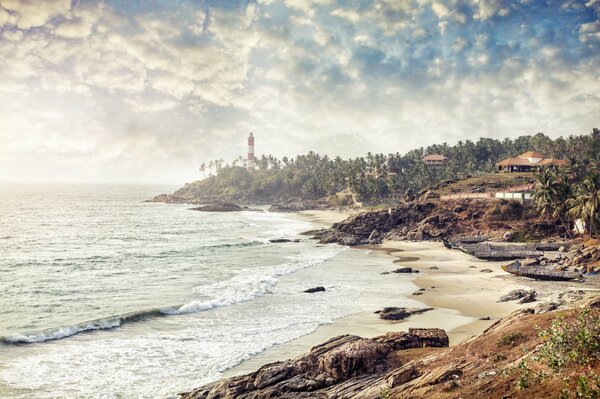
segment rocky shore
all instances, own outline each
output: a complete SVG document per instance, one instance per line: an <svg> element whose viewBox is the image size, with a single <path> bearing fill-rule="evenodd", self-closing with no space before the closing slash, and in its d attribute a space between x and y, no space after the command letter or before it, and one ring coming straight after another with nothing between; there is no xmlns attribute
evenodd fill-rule
<svg viewBox="0 0 600 399"><path fill-rule="evenodd" d="M290 360L265 365L256 372L219 381L179 395L181 399L205 399L228 398L260 399L273 398L346 398L350 399L411 398L442 398L474 397L483 395L487 398L525 398L555 395L562 387L575 385L578 378L593 378L600 370L597 348L598 337L592 338L588 346L575 348L587 362L573 361L561 367L554 367L550 356L560 356L569 349L557 348L554 354L546 354L551 342L544 334L569 334L569 330L560 326L563 319L575 326L573 333L578 333L577 329L594 334L600 333L600 297L578 301L579 311L570 310L539 312L532 308L519 310L498 321L480 335L450 348L446 333L439 329L411 329L407 332L390 333L370 340L348 335L339 336L313 348L306 354ZM576 324L581 315L588 315L585 323Z"/></svg>

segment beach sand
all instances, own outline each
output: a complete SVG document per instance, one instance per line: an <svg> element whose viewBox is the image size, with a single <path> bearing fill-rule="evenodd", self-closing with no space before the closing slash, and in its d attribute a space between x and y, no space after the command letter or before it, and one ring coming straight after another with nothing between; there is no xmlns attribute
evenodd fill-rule
<svg viewBox="0 0 600 399"><path fill-rule="evenodd" d="M327 228L333 224L344 220L349 217L351 213L344 209L338 210L308 210L295 213L300 216L303 220L307 220Z"/></svg>
<svg viewBox="0 0 600 399"><path fill-rule="evenodd" d="M309 351L312 347L338 335L349 334L370 338L394 331L407 331L412 327L444 328L448 334L451 346L479 334L499 319L520 308L531 307L536 304L519 304L515 301L502 303L498 302L499 297L515 289L536 289L539 298L546 298L568 289L578 289L577 283L545 283L510 275L499 268L503 262L492 262L481 260L456 250L448 250L440 242L414 242L388 241L380 245L364 246L354 250L382 252L390 257L390 269L407 266L420 271L412 274L418 295L409 295L410 299L422 302L423 308L432 306L433 310L398 321L380 320L375 311L356 313L319 327L312 333L289 342L275 346L225 372L225 377L248 373L256 370L265 364L298 356ZM319 224L326 225L342 220L345 214L334 211L304 211L301 216Z"/></svg>

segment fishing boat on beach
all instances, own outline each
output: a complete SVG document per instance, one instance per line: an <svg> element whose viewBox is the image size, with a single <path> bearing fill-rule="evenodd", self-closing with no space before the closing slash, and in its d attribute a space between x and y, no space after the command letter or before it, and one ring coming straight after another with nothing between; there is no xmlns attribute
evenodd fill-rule
<svg viewBox="0 0 600 399"><path fill-rule="evenodd" d="M507 272L516 275L541 280L566 281L570 280L581 279L582 275L578 272L572 271L565 271L543 266L523 266L520 261L515 261L507 265L503 265L502 269Z"/></svg>

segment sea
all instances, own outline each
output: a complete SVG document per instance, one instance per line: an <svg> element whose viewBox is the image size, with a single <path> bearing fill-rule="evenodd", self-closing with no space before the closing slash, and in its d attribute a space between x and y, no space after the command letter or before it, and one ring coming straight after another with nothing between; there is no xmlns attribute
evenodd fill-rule
<svg viewBox="0 0 600 399"><path fill-rule="evenodd" d="M414 289L409 276L380 274L393 267L385 256L374 256L366 250L351 249L334 244L322 245L299 233L321 227L300 214L268 212L266 206L243 212L206 213L190 210L190 205L143 202L157 194L172 191L177 187L148 185L69 184L0 184L0 398L172 398L185 391L219 379L224 372L264 351L315 331L320 326L357 312L374 311L382 295L398 299L389 306L406 305L405 295ZM303 290L322 285L327 291L307 295ZM291 242L271 243L270 239L291 239Z"/></svg>

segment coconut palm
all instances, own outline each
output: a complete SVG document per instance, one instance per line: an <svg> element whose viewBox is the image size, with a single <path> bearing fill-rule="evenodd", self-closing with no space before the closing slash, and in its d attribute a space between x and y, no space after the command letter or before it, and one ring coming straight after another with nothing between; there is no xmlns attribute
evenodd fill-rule
<svg viewBox="0 0 600 399"><path fill-rule="evenodd" d="M557 179L556 174L550 169L543 169L538 175L538 183L533 194L533 201L534 205L541 215L545 217L549 223L555 212L556 199L557 195L556 187Z"/></svg>
<svg viewBox="0 0 600 399"><path fill-rule="evenodd" d="M588 232L593 236L597 236L600 232L600 174L595 173L585 177L581 183L575 187L575 193L574 197L568 200L569 212L572 217L585 221Z"/></svg>

